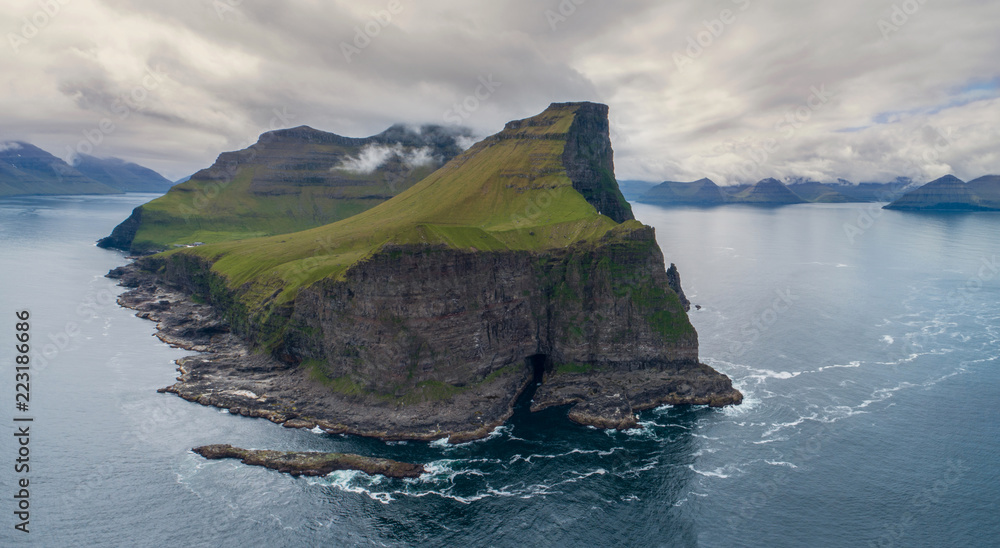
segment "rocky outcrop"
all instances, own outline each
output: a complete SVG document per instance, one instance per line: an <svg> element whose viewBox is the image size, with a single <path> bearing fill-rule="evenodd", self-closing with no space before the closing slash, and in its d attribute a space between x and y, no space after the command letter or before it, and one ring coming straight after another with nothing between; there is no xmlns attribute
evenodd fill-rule
<svg viewBox="0 0 1000 548"><path fill-rule="evenodd" d="M388 459L368 457L352 454L317 452L293 452L266 450L247 450L227 444L217 444L192 448L192 451L209 460L230 458L239 459L245 464L264 467L297 476L324 476L336 470L358 470L370 475L381 475L392 478L417 478L426 471L423 465L400 462Z"/></svg>
<svg viewBox="0 0 1000 548"><path fill-rule="evenodd" d="M631 207L620 193L615 177L607 105L592 103L577 103L576 114L568 133L563 154L562 162L574 188L601 213L620 223L634 219ZM554 107L565 105L556 103Z"/></svg>
<svg viewBox="0 0 1000 548"><path fill-rule="evenodd" d="M671 263L667 271L667 281L668 285L678 296L684 308L685 312L690 311L691 302L687 298L682 287L679 272L675 264Z"/></svg>
<svg viewBox="0 0 1000 548"><path fill-rule="evenodd" d="M110 235L100 239L97 243L98 247L109 249L129 250L137 232L141 224L142 214L142 207L140 206L135 208L127 219L115 227Z"/></svg>

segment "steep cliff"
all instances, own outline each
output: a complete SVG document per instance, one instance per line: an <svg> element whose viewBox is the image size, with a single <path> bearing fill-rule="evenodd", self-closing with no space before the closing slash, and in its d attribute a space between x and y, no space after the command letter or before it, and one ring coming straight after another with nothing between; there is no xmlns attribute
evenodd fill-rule
<svg viewBox="0 0 1000 548"><path fill-rule="evenodd" d="M194 174L190 180L173 186L167 194L141 206L109 236L99 241L98 246L125 250L135 253L146 253L199 242L208 243L294 232L341 220L377 205L413 185L462 151L458 141L469 136L467 130L428 126L413 128L397 125L375 136L364 138L349 138L303 126L264 133L254 145L239 151L221 153L213 165Z"/></svg>
<svg viewBox="0 0 1000 548"><path fill-rule="evenodd" d="M634 221L614 183L606 106L589 103L554 104L539 116L511 123L395 198L344 221L294 234L178 250L142 259L138 265L162 281L209 301L233 330L274 361L253 371L288 371L265 375L273 397L265 406L220 396L250 376L216 365L185 364L180 382L168 390L211 405L253 407L260 416L290 417L329 429L390 438L480 437L509 417L515 398L533 381L542 381L532 409L571 404L570 418L581 423L620 428L635 426L634 412L666 403L724 405L742 401L728 378L698 363L697 334L685 314L676 266L668 273L652 229ZM308 399L281 385L281 376L308 386Z"/></svg>

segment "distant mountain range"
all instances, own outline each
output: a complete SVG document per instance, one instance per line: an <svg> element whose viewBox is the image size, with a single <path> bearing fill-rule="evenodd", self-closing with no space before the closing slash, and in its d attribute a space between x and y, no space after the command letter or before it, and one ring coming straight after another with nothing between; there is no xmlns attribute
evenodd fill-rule
<svg viewBox="0 0 1000 548"><path fill-rule="evenodd" d="M94 194L115 194L125 192L164 192L170 188L171 182L152 170L117 158L99 158L81 154L72 166L59 158L29 143L18 141L0 142L0 196L29 195Z"/></svg>
<svg viewBox="0 0 1000 548"><path fill-rule="evenodd" d="M907 179L901 179L888 183L863 183L856 185L844 180L834 183L824 183L802 179L786 184L773 178L768 178L751 185L719 186L707 177L693 182L664 181L632 199L639 202L665 206L716 206L728 204L743 204L771 206L805 203L836 203L890 201L901 194L912 183Z"/></svg>
<svg viewBox="0 0 1000 548"><path fill-rule="evenodd" d="M174 183L151 169L117 158L99 158L87 155L79 155L72 164L74 168L87 177L109 185L121 191L128 192L149 192L162 193L168 191Z"/></svg>
<svg viewBox="0 0 1000 548"><path fill-rule="evenodd" d="M989 175L978 178L967 183L952 175L947 175L908 192L885 207L885 209L935 211L968 211L972 210L987 211L1000 211L1000 175Z"/></svg>

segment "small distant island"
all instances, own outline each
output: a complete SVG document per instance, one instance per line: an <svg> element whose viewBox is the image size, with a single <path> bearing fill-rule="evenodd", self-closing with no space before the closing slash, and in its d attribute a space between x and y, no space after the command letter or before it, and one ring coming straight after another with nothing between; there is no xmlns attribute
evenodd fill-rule
<svg viewBox="0 0 1000 548"><path fill-rule="evenodd" d="M712 207L731 204L740 204L764 206L776 206L807 203L839 203L890 201L912 187L912 181L902 178L886 183L866 183L854 184L844 180L833 183L824 183L802 179L787 184L773 178L767 178L752 184L721 186L706 177L692 182L666 181L646 189L632 198L637 202L663 206L685 206ZM640 181L632 181L629 188L641 190Z"/></svg>
<svg viewBox="0 0 1000 548"><path fill-rule="evenodd" d="M911 191L884 207L893 210L926 211L1000 211L1000 175L988 175L972 180L967 183L952 175L947 175Z"/></svg>

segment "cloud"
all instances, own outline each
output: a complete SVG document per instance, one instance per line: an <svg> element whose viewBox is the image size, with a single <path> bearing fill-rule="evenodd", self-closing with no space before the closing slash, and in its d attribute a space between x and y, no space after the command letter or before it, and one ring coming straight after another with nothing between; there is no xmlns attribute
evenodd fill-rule
<svg viewBox="0 0 1000 548"><path fill-rule="evenodd" d="M370 174L385 164L391 159L398 158L408 167L414 168L433 164L436 160L430 147L425 147L406 149L398 143L394 145L369 144L363 147L357 157L349 157L330 170L341 170L359 174Z"/></svg>
<svg viewBox="0 0 1000 548"><path fill-rule="evenodd" d="M7 142L0 142L0 152L11 150L18 150L22 148L22 146L20 143L13 141L9 141Z"/></svg>
<svg viewBox="0 0 1000 548"><path fill-rule="evenodd" d="M962 178L1000 171L997 143L1000 34L994 31L1000 4L973 0L922 3L914 13L895 14L893 1L844 0L833 4L785 0L709 0L693 3L521 0L502 3L400 2L402 9L390 14L388 0L315 2L296 0L281 3L189 0L73 0L15 49L8 36L0 63L5 79L0 137L28 141L64 158L82 147L97 155L123 157L177 178L211 164L219 152L245 147L264 131L303 124L348 136L370 136L395 123L450 125L455 113L480 136L498 132L506 121L535 114L554 101L593 100L610 104L618 176L624 178L693 180L705 176L729 183L745 180L748 161L759 165L755 176L808 175L819 179L881 180L902 170L922 180L949 168ZM777 123L807 105L813 86L825 86L837 95L796 123L791 135ZM0 28L19 36L39 4L25 3L0 13ZM948 146L933 158L919 136L926 125L948 136ZM770 138L778 143L762 162L754 160Z"/></svg>

